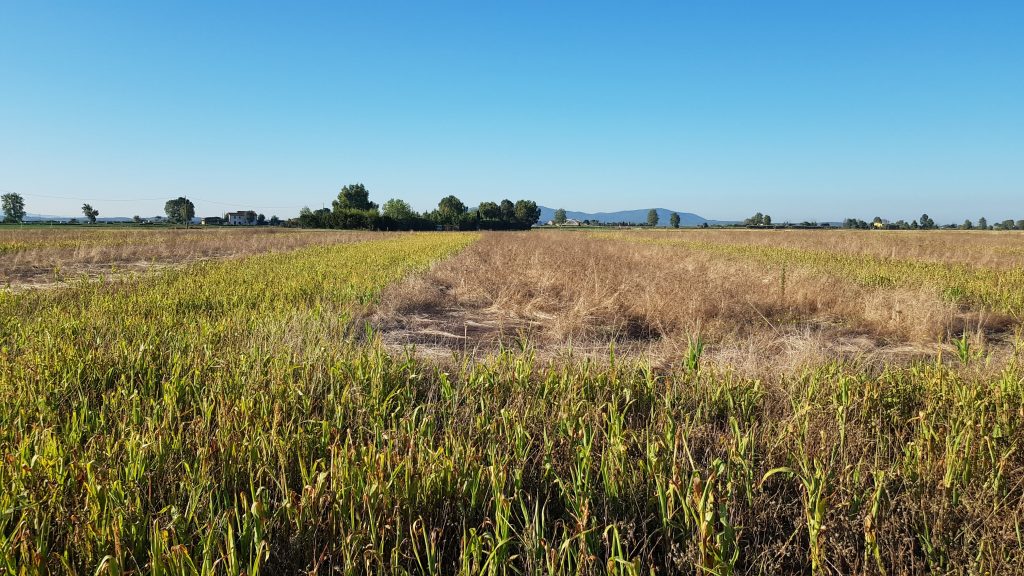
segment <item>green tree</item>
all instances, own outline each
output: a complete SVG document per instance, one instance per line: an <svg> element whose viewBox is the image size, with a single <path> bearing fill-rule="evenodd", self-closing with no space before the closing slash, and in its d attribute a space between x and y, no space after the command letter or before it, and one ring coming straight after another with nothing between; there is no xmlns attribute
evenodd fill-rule
<svg viewBox="0 0 1024 576"><path fill-rule="evenodd" d="M746 219L745 222L746 225L755 226L761 226L765 224L764 220L764 216L761 212L757 212L751 217Z"/></svg>
<svg viewBox="0 0 1024 576"><path fill-rule="evenodd" d="M567 221L567 217L565 209L559 208L554 212L554 216L553 220L554 224L559 225L563 225Z"/></svg>
<svg viewBox="0 0 1024 576"><path fill-rule="evenodd" d="M384 203L382 207L382 212L383 216L387 217L400 222L405 222L419 216L406 201L400 199L394 198Z"/></svg>
<svg viewBox="0 0 1024 576"><path fill-rule="evenodd" d="M974 226L971 220L966 218L962 225L961 223L960 229L969 230L974 228Z"/></svg>
<svg viewBox="0 0 1024 576"><path fill-rule="evenodd" d="M141 224L143 220L141 216L138 215L134 215L132 219L135 224Z"/></svg>
<svg viewBox="0 0 1024 576"><path fill-rule="evenodd" d="M521 228L528 229L534 225L539 220L541 212L535 201L527 200L517 200L514 207L515 220Z"/></svg>
<svg viewBox="0 0 1024 576"><path fill-rule="evenodd" d="M982 230L986 230L988 229L988 225L986 217L982 217L978 219L978 225L977 227Z"/></svg>
<svg viewBox="0 0 1024 576"><path fill-rule="evenodd" d="M497 220L501 218L501 208L496 202L481 202L478 207L478 211L482 219L487 220Z"/></svg>
<svg viewBox="0 0 1024 576"><path fill-rule="evenodd" d="M170 200L165 203L165 212L169 221L172 223L189 225L195 215L195 208L193 203L185 197L181 197Z"/></svg>
<svg viewBox="0 0 1024 576"><path fill-rule="evenodd" d="M649 209L647 216L647 225L653 227L657 226L659 221L659 217L656 209Z"/></svg>
<svg viewBox="0 0 1024 576"><path fill-rule="evenodd" d="M507 199L503 199L500 203L499 207L501 220L508 222L512 222L515 218L515 208L513 203Z"/></svg>
<svg viewBox="0 0 1024 576"><path fill-rule="evenodd" d="M94 209L90 204L86 203L82 207L82 211L85 217L86 217L90 224L95 224L97 217L99 214L98 210Z"/></svg>
<svg viewBox="0 0 1024 576"><path fill-rule="evenodd" d="M673 228L679 228L680 224L680 217L678 213L673 212L670 216L670 226Z"/></svg>
<svg viewBox="0 0 1024 576"><path fill-rule="evenodd" d="M934 221L927 214L923 214L918 221L921 229L934 229L937 227Z"/></svg>
<svg viewBox="0 0 1024 576"><path fill-rule="evenodd" d="M762 218L762 224L766 226L770 226L772 224L772 220L770 215L765 214Z"/></svg>
<svg viewBox="0 0 1024 576"><path fill-rule="evenodd" d="M257 217L256 220L256 224L259 225L265 225L266 223L266 218L264 214L260 213Z"/></svg>
<svg viewBox="0 0 1024 576"><path fill-rule="evenodd" d="M332 206L334 211L349 210L360 210L365 211L376 210L378 206L369 200L369 193L367 189L362 183L345 185L340 191L336 200L332 201Z"/></svg>
<svg viewBox="0 0 1024 576"><path fill-rule="evenodd" d="M3 223L21 223L25 216L25 206L23 196L13 192L4 194L0 198L0 206L3 212Z"/></svg>
<svg viewBox="0 0 1024 576"><path fill-rule="evenodd" d="M464 203L459 199L453 195L449 195L438 202L437 217L442 224L458 225L468 210Z"/></svg>
<svg viewBox="0 0 1024 576"><path fill-rule="evenodd" d="M1020 220L1017 220L1015 226L1017 230L1024 230L1024 219Z"/></svg>

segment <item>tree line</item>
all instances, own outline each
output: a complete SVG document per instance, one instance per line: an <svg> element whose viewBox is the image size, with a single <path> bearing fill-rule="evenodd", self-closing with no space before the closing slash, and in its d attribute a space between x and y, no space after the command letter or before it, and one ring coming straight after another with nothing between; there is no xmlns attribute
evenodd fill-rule
<svg viewBox="0 0 1024 576"><path fill-rule="evenodd" d="M514 203L506 199L499 202L481 202L475 209L471 209L457 197L450 195L440 200L436 209L420 213L416 211L405 201L397 198L388 200L381 206L370 200L367 188L360 183L343 186L330 208L312 210L305 206L294 223L304 228L366 229L377 230L433 230L439 227L457 230L527 230L539 220L540 210L535 201L519 200Z"/></svg>
<svg viewBox="0 0 1024 576"><path fill-rule="evenodd" d="M419 213L402 199L390 199L381 206L369 200L369 192L363 184L352 184L343 187L329 209L312 210L304 207L298 217L283 222L274 216L267 220L262 214L252 213L256 224L284 225L308 228L334 228L396 230L431 230L441 227L462 230L529 230L540 218L540 208L531 200L483 202L471 210L456 196L447 196L438 203L437 209ZM925 213L919 218L910 222L899 220L892 222L877 216L870 222L854 218L846 218L841 227L851 229L924 230L936 229L989 230L1024 230L1024 220L1006 219L991 225L984 216L974 222L969 219L960 224L939 225ZM184 196L166 201L164 209L169 223L189 225L195 217L195 205ZM21 223L26 216L25 201L21 195L12 192L0 195L0 208L3 223ZM758 213L743 221L742 226L774 226L770 215ZM88 223L96 223L99 211L86 202L81 209ZM628 222L608 223L586 220L581 224L613 226L645 226ZM648 211L646 226L657 226L659 222L657 210ZM563 224L567 221L565 209L557 209L553 220L555 224ZM668 224L675 229L680 226L680 216L672 212ZM818 227L817 223L806 222L801 225ZM136 216L132 219L137 223L143 222L142 217Z"/></svg>
<svg viewBox="0 0 1024 576"><path fill-rule="evenodd" d="M892 222L877 216L870 222L854 218L847 218L843 223L843 228L856 229L920 230L940 229L985 230L1024 230L1024 219L1019 220L1007 219L990 225L985 217L979 218L976 224L969 219L960 224L948 224L941 227L925 213L919 219L908 222L902 219Z"/></svg>

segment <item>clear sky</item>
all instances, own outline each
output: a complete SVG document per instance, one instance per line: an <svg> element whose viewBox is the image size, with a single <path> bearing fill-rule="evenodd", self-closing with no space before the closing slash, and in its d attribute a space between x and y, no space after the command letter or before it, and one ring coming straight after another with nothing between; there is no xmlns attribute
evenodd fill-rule
<svg viewBox="0 0 1024 576"><path fill-rule="evenodd" d="M1024 2L903 1L501 2L492 1L328 2L63 2L0 0L0 189L24 194L29 213L76 215L88 200L105 216L160 215L165 200L182 194L195 200L199 216L247 208L284 217L329 203L345 183L363 182L378 203L397 196L424 210L449 193L472 205L482 200L530 198L545 206L591 211L662 207L719 219L739 219L761 210L777 221L858 217L916 218L924 211L941 223L985 216L991 221L1024 218Z"/></svg>

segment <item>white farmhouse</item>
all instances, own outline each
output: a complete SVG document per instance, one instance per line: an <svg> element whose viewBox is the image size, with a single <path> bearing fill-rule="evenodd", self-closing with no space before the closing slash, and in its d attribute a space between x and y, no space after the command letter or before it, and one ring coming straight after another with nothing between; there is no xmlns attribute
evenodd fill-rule
<svg viewBox="0 0 1024 576"><path fill-rule="evenodd" d="M226 215L228 225L256 225L257 221L257 216L255 212L251 211L239 211L237 212L228 212Z"/></svg>

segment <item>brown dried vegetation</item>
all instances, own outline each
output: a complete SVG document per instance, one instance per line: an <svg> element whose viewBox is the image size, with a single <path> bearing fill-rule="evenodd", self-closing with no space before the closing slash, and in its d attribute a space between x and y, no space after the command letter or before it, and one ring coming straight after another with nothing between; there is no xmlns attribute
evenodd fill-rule
<svg viewBox="0 0 1024 576"><path fill-rule="evenodd" d="M272 252L288 251L311 245L344 243L384 237L382 233L372 233L341 231L318 231L272 228L211 228L171 229L64 227L57 229L35 227L0 229L0 284L17 288L50 286L85 275L91 277L102 274L136 272L202 260L229 258Z"/></svg>
<svg viewBox="0 0 1024 576"><path fill-rule="evenodd" d="M935 285L883 286L868 285L801 265L777 266L750 258L732 257L690 246L645 242L651 238L689 238L700 233L594 234L571 232L534 232L523 234L489 234L458 256L386 290L374 321L384 330L386 340L397 345L414 344L424 353L439 355L466 350L488 351L526 341L548 354L581 353L603 358L613 343L619 353L641 353L660 365L677 362L697 336L709 343L709 360L743 371L796 368L836 357L852 357L882 362L934 354L940 342L967 329L983 339L998 340L1011 332L1017 321L1005 314L966 306L946 299ZM873 255L884 252L885 239L893 240L890 252L913 252L922 258L939 259L943 245L953 242L940 233L928 233L940 240L932 248L916 239L889 234L856 233L857 242L847 233L798 232L713 231L700 241L761 244L777 240L780 246ZM995 235L995 247L1011 248L1006 236ZM990 257L994 265L1008 266L1015 256L1001 260ZM967 250L980 251L980 239Z"/></svg>

